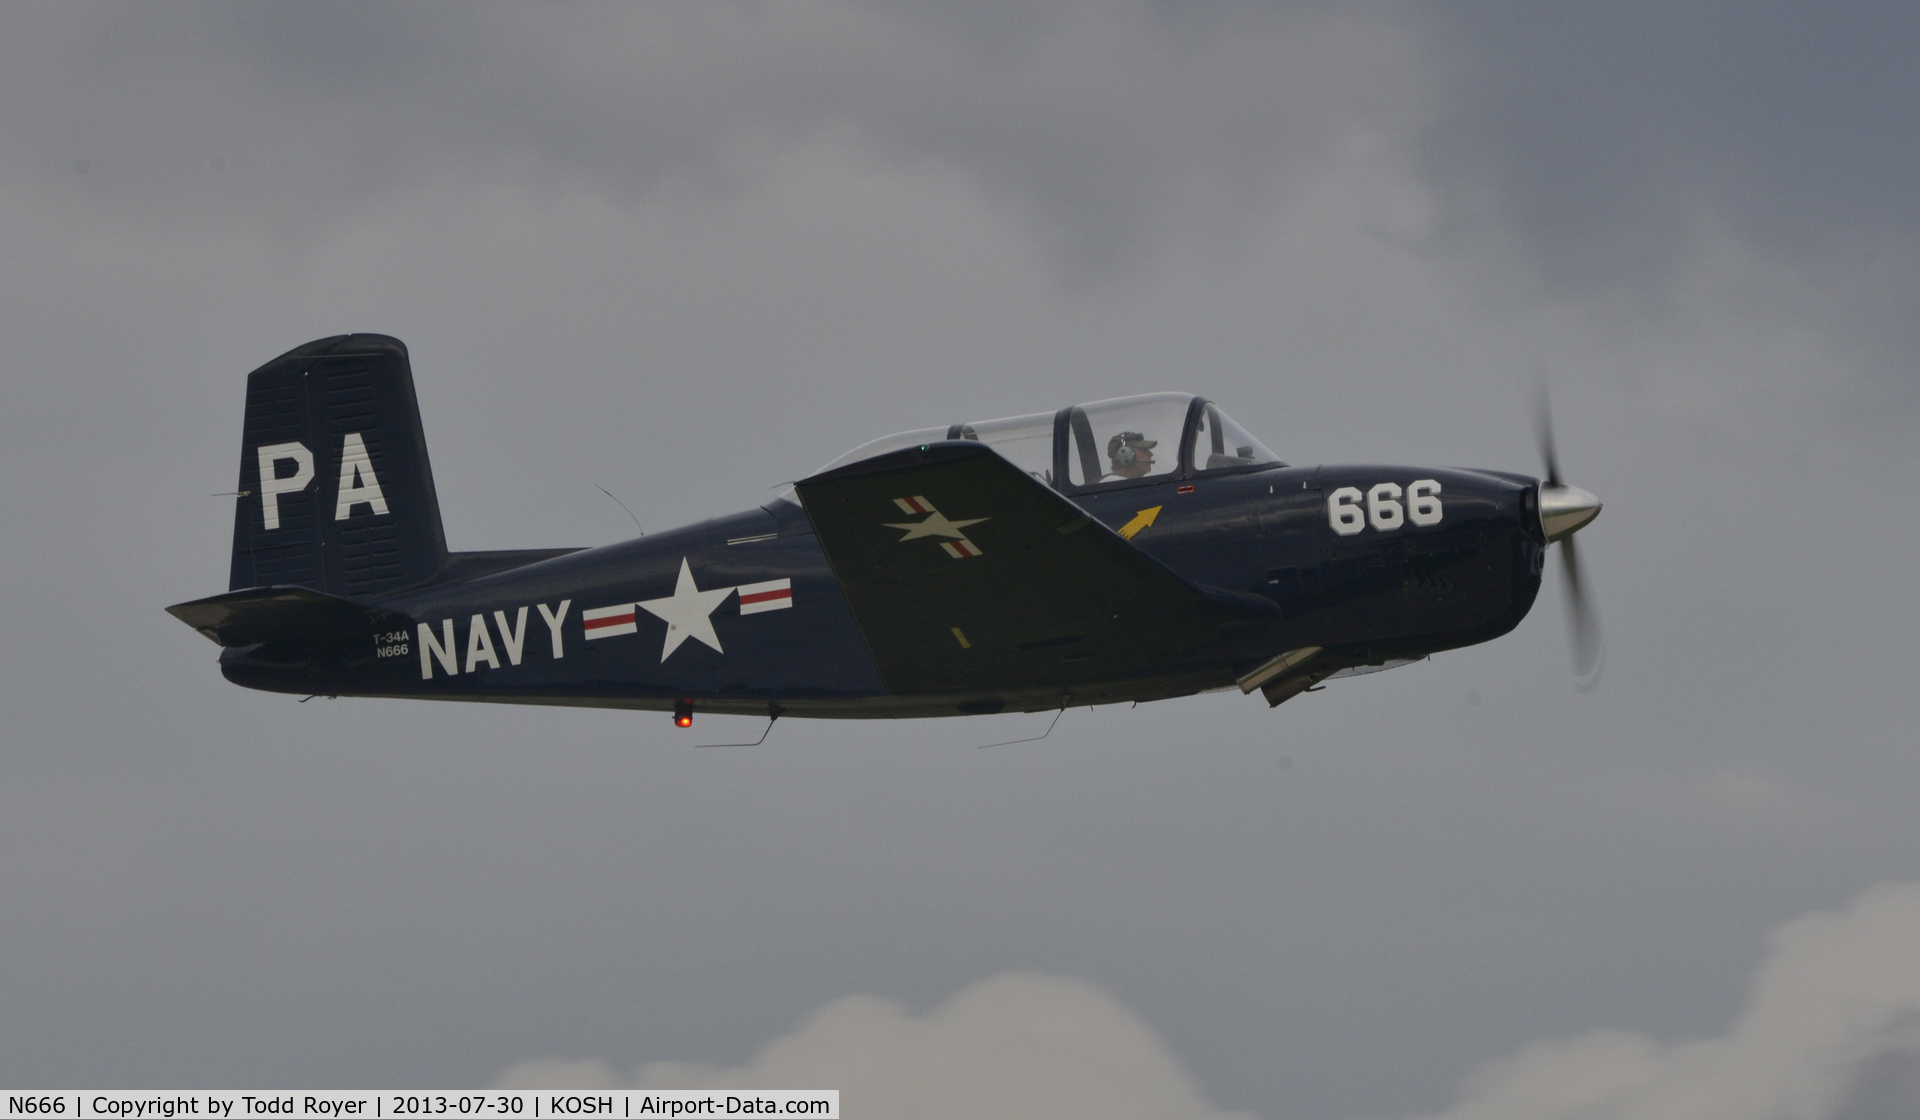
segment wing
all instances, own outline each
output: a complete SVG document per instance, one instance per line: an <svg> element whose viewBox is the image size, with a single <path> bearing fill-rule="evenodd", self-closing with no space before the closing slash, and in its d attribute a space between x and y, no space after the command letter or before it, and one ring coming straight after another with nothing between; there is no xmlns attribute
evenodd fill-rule
<svg viewBox="0 0 1920 1120"><path fill-rule="evenodd" d="M950 441L890 453L802 480L795 487L891 692L1017 688L1149 675L1233 629L1259 625L1277 617L1277 608L1265 598L1194 585L1142 552L1070 501L977 441Z"/></svg>

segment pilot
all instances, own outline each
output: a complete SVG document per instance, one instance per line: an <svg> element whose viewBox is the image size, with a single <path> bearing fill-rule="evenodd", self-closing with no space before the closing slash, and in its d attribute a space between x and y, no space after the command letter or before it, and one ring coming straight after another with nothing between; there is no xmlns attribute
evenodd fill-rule
<svg viewBox="0 0 1920 1120"><path fill-rule="evenodd" d="M1106 450L1112 466L1108 478L1134 479L1143 477L1150 473L1154 462L1152 449L1157 446L1157 441L1149 439L1139 432L1124 431L1110 438Z"/></svg>

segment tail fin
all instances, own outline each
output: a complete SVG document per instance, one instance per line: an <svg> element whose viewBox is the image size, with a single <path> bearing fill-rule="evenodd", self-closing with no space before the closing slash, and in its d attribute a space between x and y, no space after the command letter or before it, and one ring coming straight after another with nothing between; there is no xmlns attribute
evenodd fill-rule
<svg viewBox="0 0 1920 1120"><path fill-rule="evenodd" d="M349 597L372 596L431 581L447 566L447 552L406 349L399 340L382 335L354 334L322 339L291 350L249 374L229 589L295 585Z"/></svg>

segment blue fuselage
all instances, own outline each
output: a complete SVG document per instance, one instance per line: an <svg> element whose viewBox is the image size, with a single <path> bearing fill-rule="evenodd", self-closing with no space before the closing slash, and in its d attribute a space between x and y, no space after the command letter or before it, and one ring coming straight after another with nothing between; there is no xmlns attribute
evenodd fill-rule
<svg viewBox="0 0 1920 1120"><path fill-rule="evenodd" d="M1544 546L1530 513L1534 479L1488 472L1362 466L1275 468L1139 483L1073 495L1084 511L1190 582L1271 599L1279 615L1165 663L1109 679L1044 679L992 693L891 691L804 509L788 500L667 532L385 596L374 603L392 615L365 643L329 658L283 657L271 646L226 649L222 671L234 683L281 692L474 700L666 710L691 700L704 711L834 717L928 716L1162 698L1229 686L1248 668L1291 648L1322 647L1348 665L1379 664L1488 640L1517 626L1535 600ZM1418 525L1405 490L1419 479L1438 484ZM1369 508L1365 495L1389 482L1401 499Z"/></svg>

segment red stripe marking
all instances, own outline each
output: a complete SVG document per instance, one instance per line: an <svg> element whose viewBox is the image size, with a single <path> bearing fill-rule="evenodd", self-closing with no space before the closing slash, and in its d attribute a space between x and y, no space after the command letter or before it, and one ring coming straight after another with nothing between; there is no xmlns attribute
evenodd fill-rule
<svg viewBox="0 0 1920 1120"><path fill-rule="evenodd" d="M779 599L791 599L791 589L778 589L774 590L739 596L738 600L741 605L747 605Z"/></svg>
<svg viewBox="0 0 1920 1120"><path fill-rule="evenodd" d="M931 511L918 497L909 497L907 500L909 505L912 506L915 512L926 513Z"/></svg>
<svg viewBox="0 0 1920 1120"><path fill-rule="evenodd" d="M583 624L584 630L591 630L632 623L635 618L635 614L631 612L623 615L616 615L587 620Z"/></svg>

